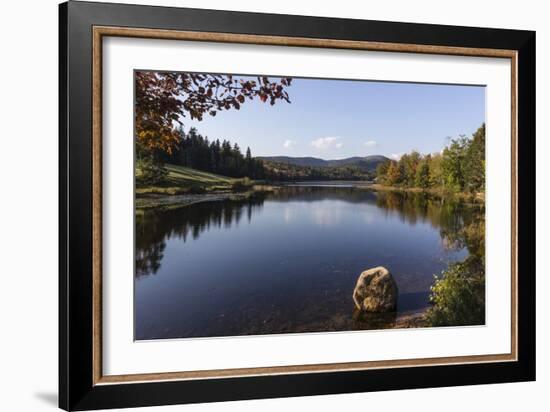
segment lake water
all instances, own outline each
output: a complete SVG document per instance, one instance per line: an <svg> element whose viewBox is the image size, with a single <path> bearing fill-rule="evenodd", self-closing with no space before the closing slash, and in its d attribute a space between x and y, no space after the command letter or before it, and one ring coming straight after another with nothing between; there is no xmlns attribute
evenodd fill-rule
<svg viewBox="0 0 550 412"><path fill-rule="evenodd" d="M341 184L290 185L268 194L255 194L245 199L203 202L167 211L153 210L139 211L136 216L135 333L137 340L284 333L336 331L398 327L400 320L425 310L429 305L429 290L435 274L440 274L451 262L464 259L469 253L464 242L456 241L467 215L481 212L479 207L462 201L416 193L375 192L346 183ZM397 312L389 315L356 316L352 295L354 287L360 272L376 266L385 266L393 274L399 289Z"/></svg>

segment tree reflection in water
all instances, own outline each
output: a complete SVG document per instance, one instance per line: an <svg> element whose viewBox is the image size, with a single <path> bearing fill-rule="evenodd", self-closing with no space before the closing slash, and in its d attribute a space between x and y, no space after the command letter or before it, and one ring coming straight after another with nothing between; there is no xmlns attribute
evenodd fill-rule
<svg viewBox="0 0 550 412"><path fill-rule="evenodd" d="M240 225L244 221L253 224L254 215L263 209L264 202L315 202L329 199L374 206L393 219L397 218L409 225L428 224L438 231L444 249L457 250L467 249L469 255L463 263L467 264L468 272L463 276L476 276L475 296L484 296L485 287L484 256L485 233L484 232L485 212L484 203L471 202L459 197L445 196L412 192L375 192L363 188L349 187L307 187L290 186L268 193L255 193L249 197L236 200L210 201L168 210L158 209L137 210L136 215L136 278L156 274L161 267L167 243L170 239L176 238L185 242L198 239L203 233L213 228L229 228ZM396 313L368 316L350 312L351 329L373 329L395 327ZM473 303L481 307L468 309L466 313L484 313L484 299L480 298ZM463 324L476 324L483 323L484 319L467 319Z"/></svg>
<svg viewBox="0 0 550 412"><path fill-rule="evenodd" d="M136 270L135 274L137 278L148 275L155 274L160 268L167 240L176 237L186 242L190 235L195 241L205 231L213 227L221 227L230 228L233 224L238 225L245 213L249 223L251 222L254 211L262 207L265 196L261 194L255 194L245 199L206 202L173 209L149 209L141 210L136 213Z"/></svg>
<svg viewBox="0 0 550 412"><path fill-rule="evenodd" d="M272 193L257 193L245 199L205 202L170 210L154 209L139 210L136 214L136 277L157 273L160 267L167 239L175 237L185 240L190 236L195 240L212 226L230 228L233 224L238 225L245 213L248 223L252 220L254 212L262 207L265 200L278 202L301 201L311 202L327 199L338 199L348 202L373 204L391 214L399 217L402 221L413 225L418 222L427 223L438 229L444 246L449 249L459 249L466 247L470 254L484 258L484 204L468 202L460 198L435 195L424 193L400 192L375 192L359 188L317 187L304 187L290 186Z"/></svg>

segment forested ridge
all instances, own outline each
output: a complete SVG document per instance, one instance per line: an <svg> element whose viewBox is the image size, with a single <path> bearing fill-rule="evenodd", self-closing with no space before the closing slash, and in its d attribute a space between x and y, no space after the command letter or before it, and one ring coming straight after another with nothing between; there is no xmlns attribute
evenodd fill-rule
<svg viewBox="0 0 550 412"><path fill-rule="evenodd" d="M177 129L177 139L172 145L170 152L160 151L156 154L155 161L151 162L149 153L138 150L138 168L149 170L148 176L153 176L153 183L158 183L164 179L163 164L169 164L190 168L234 178L241 178L246 177L256 180L283 181L314 180L371 180L375 178L375 165L387 158L381 156L363 165L355 158L354 163L325 166L309 166L292 164L288 162L254 157L249 146L244 152L238 144L225 139L210 140L207 136L200 134L196 128L192 128L186 133L182 126Z"/></svg>

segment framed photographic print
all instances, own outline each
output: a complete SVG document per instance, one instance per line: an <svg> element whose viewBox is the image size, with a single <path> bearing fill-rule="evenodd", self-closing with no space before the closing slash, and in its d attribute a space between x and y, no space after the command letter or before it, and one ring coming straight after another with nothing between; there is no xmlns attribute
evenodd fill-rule
<svg viewBox="0 0 550 412"><path fill-rule="evenodd" d="M60 4L60 408L78 410L535 380L535 32L524 31L80 2Z"/></svg>

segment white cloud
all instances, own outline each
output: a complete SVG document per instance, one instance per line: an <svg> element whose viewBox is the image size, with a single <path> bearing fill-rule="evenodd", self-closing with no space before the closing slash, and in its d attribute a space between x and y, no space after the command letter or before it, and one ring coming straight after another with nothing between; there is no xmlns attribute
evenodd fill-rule
<svg viewBox="0 0 550 412"><path fill-rule="evenodd" d="M291 149L295 147L296 143L295 141L288 139L284 141L283 146L286 149Z"/></svg>
<svg viewBox="0 0 550 412"><path fill-rule="evenodd" d="M402 157L403 153L393 153L395 154L391 154L389 157L394 160L398 161Z"/></svg>
<svg viewBox="0 0 550 412"><path fill-rule="evenodd" d="M338 149L343 148L343 143L339 140L342 138L338 137L322 137L311 141L311 143L310 144L315 148L319 150Z"/></svg>
<svg viewBox="0 0 550 412"><path fill-rule="evenodd" d="M370 141L366 141L364 144L365 147L370 148L377 146L377 142L373 140L368 140Z"/></svg>

